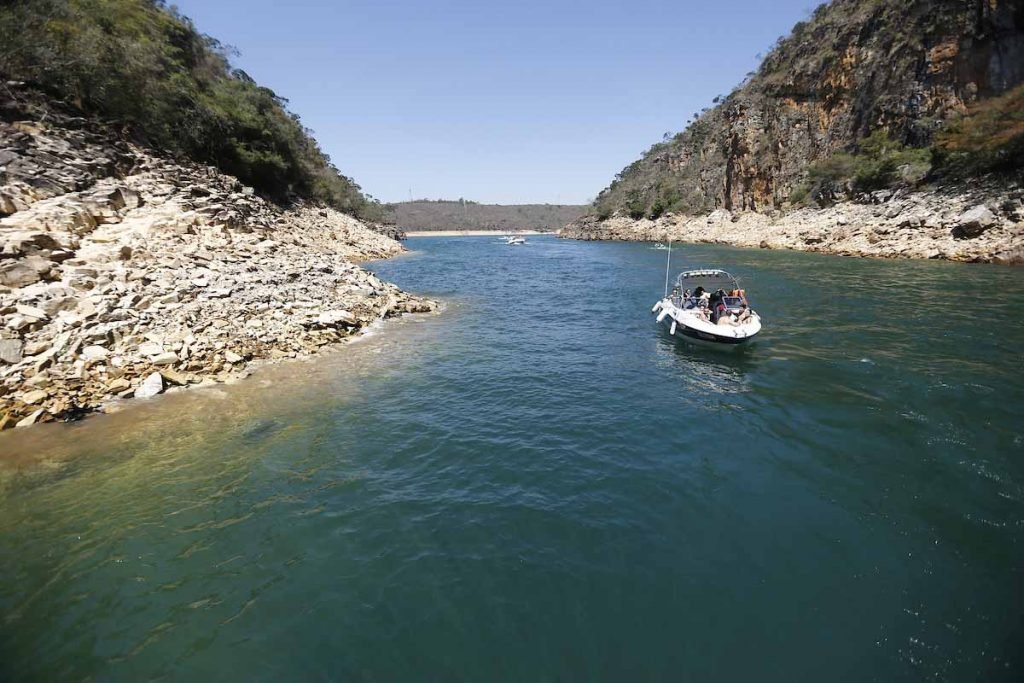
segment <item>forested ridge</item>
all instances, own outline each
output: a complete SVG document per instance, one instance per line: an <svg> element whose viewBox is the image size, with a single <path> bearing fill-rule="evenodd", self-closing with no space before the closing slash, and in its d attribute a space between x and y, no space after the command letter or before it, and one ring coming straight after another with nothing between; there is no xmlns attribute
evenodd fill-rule
<svg viewBox="0 0 1024 683"><path fill-rule="evenodd" d="M31 85L87 114L119 125L134 139L170 154L213 165L250 185L263 195L283 204L295 199L312 199L367 220L378 220L383 216L380 204L363 193L357 184L338 170L297 115L286 109L287 101L230 64L231 49L199 31L189 19L161 0L5 0L0 6L0 78Z"/></svg>
<svg viewBox="0 0 1024 683"><path fill-rule="evenodd" d="M466 200L433 200L421 199L385 205L389 220L394 221L399 228L410 231L425 230L479 230L512 231L521 230L554 231L579 217L586 210L586 206L574 205L546 204L512 205L484 204Z"/></svg>

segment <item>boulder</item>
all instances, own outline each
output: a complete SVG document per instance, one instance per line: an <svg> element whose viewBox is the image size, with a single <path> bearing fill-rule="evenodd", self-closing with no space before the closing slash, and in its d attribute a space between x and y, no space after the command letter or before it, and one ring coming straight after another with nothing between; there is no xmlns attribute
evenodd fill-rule
<svg viewBox="0 0 1024 683"><path fill-rule="evenodd" d="M45 411L44 409L39 409L37 410L21 420L14 426L19 427L26 427L31 426L36 423L38 419L42 416Z"/></svg>
<svg viewBox="0 0 1024 683"><path fill-rule="evenodd" d="M0 285L11 287L21 287L38 282L41 278L40 274L33 268L21 262L13 261L14 262L0 263Z"/></svg>
<svg viewBox="0 0 1024 683"><path fill-rule="evenodd" d="M232 351L229 350L225 352L225 360L229 363L234 364L242 362L244 359L242 356Z"/></svg>
<svg viewBox="0 0 1024 683"><path fill-rule="evenodd" d="M985 205L978 205L962 213L957 220L953 232L954 236L958 238L968 238L975 237L997 224L998 220L994 214Z"/></svg>
<svg viewBox="0 0 1024 683"><path fill-rule="evenodd" d="M30 405L38 403L46 399L49 395L45 390L37 389L25 393L19 398L26 404Z"/></svg>
<svg viewBox="0 0 1024 683"><path fill-rule="evenodd" d="M108 392L113 393L117 393L130 388L130 384L125 378L116 378L107 385Z"/></svg>
<svg viewBox="0 0 1024 683"><path fill-rule="evenodd" d="M101 346L97 345L90 345L81 350L81 357L88 361L96 361L105 360L109 354L108 350Z"/></svg>
<svg viewBox="0 0 1024 683"><path fill-rule="evenodd" d="M150 362L154 365L160 366L167 365L172 365L179 361L177 354L173 352L164 352L150 359Z"/></svg>
<svg viewBox="0 0 1024 683"><path fill-rule="evenodd" d="M161 374L166 381L179 386L184 386L188 384L188 377L185 375L171 368L165 368L161 370Z"/></svg>
<svg viewBox="0 0 1024 683"><path fill-rule="evenodd" d="M45 320L49 318L49 315L43 310L36 307L19 304L15 306L17 313L28 318L39 320Z"/></svg>
<svg viewBox="0 0 1024 683"><path fill-rule="evenodd" d="M322 312L317 318L317 324L321 326L328 327L336 326L339 324L354 325L356 322L355 316L349 311L345 310L333 310Z"/></svg>
<svg viewBox="0 0 1024 683"><path fill-rule="evenodd" d="M142 342L138 347L138 351L141 355L148 356L157 356L163 354L164 350L161 344L151 341Z"/></svg>
<svg viewBox="0 0 1024 683"><path fill-rule="evenodd" d="M160 372L154 372L145 379L134 392L135 398L148 398L163 393L164 389L164 380Z"/></svg>
<svg viewBox="0 0 1024 683"><path fill-rule="evenodd" d="M78 299L72 296L59 296L52 299L49 299L41 303L39 307L50 316L54 316L63 311L73 311L78 305Z"/></svg>
<svg viewBox="0 0 1024 683"><path fill-rule="evenodd" d="M0 339L0 362L4 362L10 364L15 364L22 361L24 344L20 339Z"/></svg>

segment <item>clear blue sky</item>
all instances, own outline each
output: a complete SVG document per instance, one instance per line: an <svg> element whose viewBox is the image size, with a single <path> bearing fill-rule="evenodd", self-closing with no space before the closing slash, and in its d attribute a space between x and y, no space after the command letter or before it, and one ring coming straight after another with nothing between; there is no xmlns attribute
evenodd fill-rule
<svg viewBox="0 0 1024 683"><path fill-rule="evenodd" d="M715 95L728 93L758 62L757 58L818 4L815 0L596 0L588 3L563 0L435 0L178 0L174 4L204 32L241 51L234 63L287 99L343 173L354 178L367 192L386 202L415 198L465 198L488 203L582 203L593 198L616 174L668 131L679 132L693 113L709 105Z"/></svg>

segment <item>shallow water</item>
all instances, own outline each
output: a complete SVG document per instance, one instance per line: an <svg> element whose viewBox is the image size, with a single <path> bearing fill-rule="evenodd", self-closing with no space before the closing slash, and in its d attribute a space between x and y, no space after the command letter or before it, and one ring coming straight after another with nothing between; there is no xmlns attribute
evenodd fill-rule
<svg viewBox="0 0 1024 683"><path fill-rule="evenodd" d="M1019 680L1024 677L1024 419L1024 326L1015 305L1024 295L1022 270L943 263L869 261L793 253L687 246L673 253L674 267L716 265L738 273L766 324L762 337L738 354L695 349L669 339L648 311L663 289L665 253L641 244L580 243L541 237L515 249L477 237L410 239L414 254L372 266L384 278L448 302L442 314L408 317L337 353L266 369L240 385L169 397L83 422L0 434L0 680L168 679L741 680Z"/></svg>

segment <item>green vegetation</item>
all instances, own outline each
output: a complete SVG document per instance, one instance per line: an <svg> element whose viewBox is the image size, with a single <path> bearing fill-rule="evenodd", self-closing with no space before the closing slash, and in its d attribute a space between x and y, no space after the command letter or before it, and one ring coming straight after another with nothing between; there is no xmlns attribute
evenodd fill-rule
<svg viewBox="0 0 1024 683"><path fill-rule="evenodd" d="M827 205L839 198L853 193L866 192L887 188L901 184L915 184L925 178L931 168L931 152L927 149L911 148L892 140L885 129L879 129L861 141L855 153L839 153L813 163L808 168L807 181L795 188L789 200L796 205L812 200L820 205Z"/></svg>
<svg viewBox="0 0 1024 683"><path fill-rule="evenodd" d="M935 148L935 163L937 168L953 175L963 176L988 172L1015 172L1024 168L1024 84L1000 96L975 104L964 117L953 122L946 130L939 134Z"/></svg>
<svg viewBox="0 0 1024 683"><path fill-rule="evenodd" d="M545 204L523 205L489 205L466 200L433 200L423 199L386 205L391 220L400 228L407 231L430 230L483 230L506 231L525 230L554 231L573 221L585 212L586 206Z"/></svg>
<svg viewBox="0 0 1024 683"><path fill-rule="evenodd" d="M963 178L989 173L1015 173L1024 169L1024 86L1019 86L1005 94L976 103L964 116L952 122L938 134L934 145L927 148L910 148L892 140L886 131L879 129L861 141L855 153L838 153L809 165L806 181L794 188L789 201L797 206L813 202L819 205L827 205L844 196L902 185L913 185L935 175Z"/></svg>
<svg viewBox="0 0 1024 683"><path fill-rule="evenodd" d="M230 65L228 48L197 31L191 21L160 0L7 0L0 5L0 77L28 82L82 110L123 124L144 141L167 152L214 165L278 202L300 197L320 201L365 219L375 220L383 216L380 204L362 194L358 185L338 172L296 115L286 111L286 101Z"/></svg>
<svg viewBox="0 0 1024 683"><path fill-rule="evenodd" d="M1024 29L1011 3L966 3L958 0L833 0L820 5L770 48L759 67L726 96L714 97L712 108L696 114L682 133L666 137L628 166L598 196L593 209L599 218L615 215L656 218L667 213L690 215L717 209L775 211L789 204L824 204L883 188L963 180L984 173L1019 172L1024 164L1024 93L1021 88L1005 93L1002 84L1016 84L1020 78L1015 59ZM960 119L961 107L976 94L982 100Z"/></svg>

